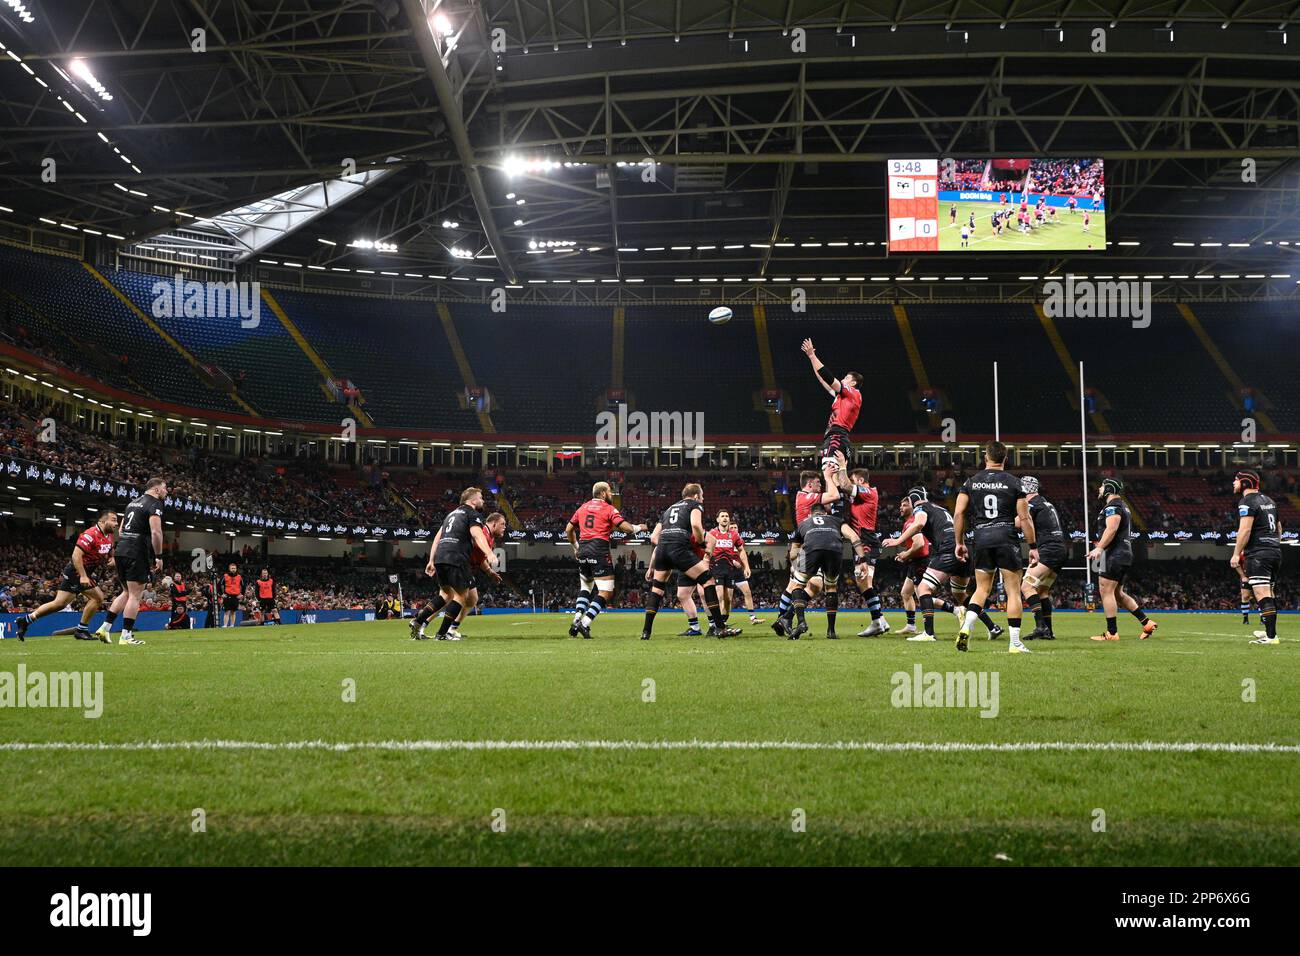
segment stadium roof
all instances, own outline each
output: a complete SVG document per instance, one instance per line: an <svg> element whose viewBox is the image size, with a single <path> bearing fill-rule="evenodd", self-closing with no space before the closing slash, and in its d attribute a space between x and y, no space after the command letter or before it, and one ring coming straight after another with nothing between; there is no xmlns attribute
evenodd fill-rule
<svg viewBox="0 0 1300 956"><path fill-rule="evenodd" d="M859 1L855 0L488 0L480 3L425 0L33 1L29 24L0 6L0 218L21 226L78 232L94 247L117 235L130 251L198 241L230 248L221 261L231 267L256 254L324 271L362 268L424 278L405 291L425 291L456 278L519 284L757 280L811 275L868 281L943 269L1007 280L1065 271L1166 275L1287 275L1300 240L1300 64L1288 31L1300 7L1264 0ZM1110 251L1103 256L950 255L933 265L884 252L884 158L1105 155ZM344 204L333 192L354 170L365 187Z"/></svg>

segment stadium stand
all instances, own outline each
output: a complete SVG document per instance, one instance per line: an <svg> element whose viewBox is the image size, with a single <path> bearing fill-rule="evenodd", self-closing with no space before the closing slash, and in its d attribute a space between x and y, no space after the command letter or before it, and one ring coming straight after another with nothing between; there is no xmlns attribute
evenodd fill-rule
<svg viewBox="0 0 1300 956"><path fill-rule="evenodd" d="M486 305L460 304L449 307L459 336L478 385L486 387L492 396L492 416L498 431L567 434L593 437L598 403L610 381L611 310L607 308L558 308L551 306L510 305L504 313L494 313Z"/></svg>
<svg viewBox="0 0 1300 956"><path fill-rule="evenodd" d="M1241 416L1228 396L1229 386L1173 304L1153 303L1150 328L1134 328L1130 321L1121 319L1059 318L1055 322L1075 361L1084 361L1086 385L1096 389L1104 398L1102 410L1115 434L1239 433Z"/></svg>
<svg viewBox="0 0 1300 956"><path fill-rule="evenodd" d="M1229 364L1246 386L1256 388L1267 400L1266 410L1281 433L1293 433L1300 429L1300 395L1289 384L1294 381L1295 363L1300 353L1300 326L1296 321L1296 309L1292 303L1264 301L1256 303L1196 303L1193 310L1208 334Z"/></svg>
<svg viewBox="0 0 1300 956"><path fill-rule="evenodd" d="M993 363L998 361L1001 396L1000 423L1003 433L1069 434L1078 430L1077 397L1071 402L1072 385L1030 307L1016 303L973 306L943 305L907 306L909 321L933 389L947 399L940 417L954 417L959 433L993 434L995 423L993 411ZM971 334L978 322L979 334Z"/></svg>
<svg viewBox="0 0 1300 956"><path fill-rule="evenodd" d="M273 291L278 302L337 375L353 380L367 401L365 407L378 426L475 432L481 431L475 415L462 405L463 385L432 303L278 290Z"/></svg>
<svg viewBox="0 0 1300 956"><path fill-rule="evenodd" d="M240 392L258 411L269 417L308 421L331 421L336 408L321 389L319 375L266 304L259 302L258 323L246 329L238 318L218 319L191 317L183 315L154 316L156 322L202 362L214 365L236 381ZM154 298L152 290L159 277L125 270L104 270L103 274L138 307L149 314Z"/></svg>
<svg viewBox="0 0 1300 956"><path fill-rule="evenodd" d="M1031 307L1024 305L909 305L906 312L923 368L942 405L936 415L926 413L898 324L888 306L812 306L806 315L766 309L774 376L787 401L781 421L785 435L820 436L829 404L798 347L809 336L833 374L857 368L868 380L857 436L937 434L941 418L955 417L960 435L992 433L991 366L1000 361L1004 434L1072 434L1078 423L1072 382ZM0 245L0 341L54 360L114 387L169 402L221 412L248 413L223 391L223 379L199 372L77 261ZM356 383L375 426L478 434L483 426L466 401L461 373L431 302L274 289L273 296L334 375ZM491 412L498 432L592 438L611 383L612 309L514 304L502 315L484 305L462 303L448 307L470 366L495 399ZM1226 434L1240 432L1245 399L1173 304L1155 303L1150 329L1134 329L1127 320L1055 319L1070 364L1081 360L1105 421L1115 435ZM626 308L623 383L634 410L704 412L705 437L772 434L762 407L753 310L739 306L731 323L716 327L703 320L699 306L636 306ZM323 389L324 376L264 302L258 327L243 329L238 321L161 316L152 320L198 360L228 376L257 415L284 420L334 424L347 411ZM1286 364L1300 349L1300 337L1283 303L1195 304L1196 316L1234 376L1255 391L1277 434L1293 434L1300 426L1300 389ZM105 267L104 276L141 311L151 314L153 276ZM974 317L995 331L976 339L963 332ZM148 368L121 359L129 354L149 355ZM698 356L722 353L729 358L702 362Z"/></svg>
<svg viewBox="0 0 1300 956"><path fill-rule="evenodd" d="M60 257L40 255L0 244L0 284L11 294L64 330L68 339L88 344L111 356L149 355L150 361L147 370L126 362L123 371L157 398L191 406L229 412L243 411L225 394L204 383L186 361L76 261Z"/></svg>

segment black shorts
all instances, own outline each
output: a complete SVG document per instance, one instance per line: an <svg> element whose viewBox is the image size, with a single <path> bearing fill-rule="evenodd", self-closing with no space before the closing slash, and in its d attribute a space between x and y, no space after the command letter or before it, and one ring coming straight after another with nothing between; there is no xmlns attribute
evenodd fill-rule
<svg viewBox="0 0 1300 956"><path fill-rule="evenodd" d="M848 432L838 426L827 431L824 437L820 452L823 463L835 460L835 455L837 451L843 454L846 467L852 465L854 452Z"/></svg>
<svg viewBox="0 0 1300 956"><path fill-rule="evenodd" d="M843 558L842 551L838 549L823 549L819 550L805 550L801 552L804 556L804 570L809 578L821 575L825 583L829 586L837 583L840 576Z"/></svg>
<svg viewBox="0 0 1300 956"><path fill-rule="evenodd" d="M913 582L914 586L918 587L929 565L927 560L921 560L908 562L905 572L905 576Z"/></svg>
<svg viewBox="0 0 1300 956"><path fill-rule="evenodd" d="M442 588L448 588L456 592L465 592L476 586L468 563L439 563L435 562L435 571L438 584Z"/></svg>
<svg viewBox="0 0 1300 956"><path fill-rule="evenodd" d="M980 548L974 552L973 558L975 571L992 572L998 569L1017 572L1022 569L1023 563L1019 545L1003 544L990 547Z"/></svg>
<svg viewBox="0 0 1300 956"><path fill-rule="evenodd" d="M276 606L274 598L258 598L258 604L259 608L264 615L274 612L276 610Z"/></svg>
<svg viewBox="0 0 1300 956"><path fill-rule="evenodd" d="M74 565L70 561L64 569L56 590L69 592L75 595L83 593L83 591L92 590L98 586L92 577L90 586L86 587L81 584L80 577ZM90 577L89 570L86 575Z"/></svg>
<svg viewBox="0 0 1300 956"><path fill-rule="evenodd" d="M1243 564L1246 572L1247 583L1242 586L1271 586L1274 582L1283 562L1280 549L1275 551L1271 550L1244 554Z"/></svg>
<svg viewBox="0 0 1300 956"><path fill-rule="evenodd" d="M1125 553L1118 555L1109 555L1104 553L1098 564L1098 573L1100 578L1121 582L1125 579L1132 562L1131 554Z"/></svg>
<svg viewBox="0 0 1300 956"><path fill-rule="evenodd" d="M1047 549L1040 549L1038 557L1039 563L1055 573L1060 573L1068 559L1069 554L1067 550L1060 548L1049 548Z"/></svg>
<svg viewBox="0 0 1300 956"><path fill-rule="evenodd" d="M1126 563L1121 564L1112 562L1109 562L1099 569L1098 574L1101 579L1110 580L1114 581L1118 584L1122 584L1130 568L1130 564Z"/></svg>
<svg viewBox="0 0 1300 956"><path fill-rule="evenodd" d="M667 542L662 542L656 547L652 557L651 566L652 570L675 570L683 574L699 563L702 559L689 542L681 540L671 540Z"/></svg>
<svg viewBox="0 0 1300 956"><path fill-rule="evenodd" d="M236 612L240 610L240 595L224 594L222 600L222 607L224 611L231 612Z"/></svg>
<svg viewBox="0 0 1300 956"><path fill-rule="evenodd" d="M614 573L614 569L609 542L601 539L591 539L580 542L577 555L577 560L582 576L588 578L611 577Z"/></svg>
<svg viewBox="0 0 1300 956"><path fill-rule="evenodd" d="M118 578L124 587L127 582L143 584L149 580L151 566L152 562L142 557L129 556L118 554L115 558L116 569Z"/></svg>
<svg viewBox="0 0 1300 956"><path fill-rule="evenodd" d="M731 589L739 581L744 580L742 570L735 568L728 560L712 565L711 570L715 583Z"/></svg>
<svg viewBox="0 0 1300 956"><path fill-rule="evenodd" d="M928 569L935 572L946 574L952 577L968 577L970 572L968 562L958 560L954 552L946 552L931 556L928 562Z"/></svg>
<svg viewBox="0 0 1300 956"><path fill-rule="evenodd" d="M864 554L855 558L855 563L867 565L873 567L877 564L882 552L881 537L877 531L856 530L866 550Z"/></svg>

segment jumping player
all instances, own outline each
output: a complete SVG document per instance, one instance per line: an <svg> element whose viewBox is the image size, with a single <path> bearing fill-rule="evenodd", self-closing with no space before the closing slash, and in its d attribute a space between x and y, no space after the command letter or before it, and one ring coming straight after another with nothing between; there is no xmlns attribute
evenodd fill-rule
<svg viewBox="0 0 1300 956"><path fill-rule="evenodd" d="M709 587L713 580L708 561L703 556L703 543L705 536L702 520L703 506L703 490L698 483L689 483L683 487L682 499L664 511L651 536L655 549L650 562L651 580L649 592L646 598L642 640L650 640L655 617L664 599L664 586L673 570L684 573L693 584L703 586L703 596L711 621L710 636L725 637L738 635L741 631L726 626L722 618L715 590Z"/></svg>
<svg viewBox="0 0 1300 956"><path fill-rule="evenodd" d="M825 488L830 489L835 485L834 473L846 463L851 463L853 459L853 449L850 438L850 434L858 418L863 403L859 387L864 378L860 373L851 371L844 374L843 378L826 378L823 364L817 356L811 338L803 340L801 348L807 356L820 384L833 398L831 412L827 424L821 450L821 470Z"/></svg>
<svg viewBox="0 0 1300 956"><path fill-rule="evenodd" d="M78 640L93 640L97 637L105 643L110 643L107 633L91 634L88 627L90 621L103 605L106 597L100 587L91 577L91 571L101 565L113 564L114 533L117 528L117 516L113 510L102 510L95 523L82 531L76 540L69 563L64 567L54 599L15 619L15 632L21 643L32 622L66 607L81 593L87 597L79 623L75 626L74 637Z"/></svg>
<svg viewBox="0 0 1300 956"><path fill-rule="evenodd" d="M1232 567L1245 572L1247 580L1258 603L1260 619L1264 629L1255 633L1251 645L1278 645L1276 607L1273 588L1282 560L1280 544L1282 529L1275 502L1260 491L1261 478L1255 471L1243 470L1235 474L1233 491L1242 496L1238 504L1239 524L1231 562Z"/></svg>
<svg viewBox="0 0 1300 956"><path fill-rule="evenodd" d="M610 541L611 531L618 530L630 535L645 530L645 526L627 522L612 502L612 491L609 482L599 481L593 485L591 499L577 508L566 525L565 532L578 565L580 590L575 605L575 614L569 630L569 637L581 634L584 639L591 639L590 626L611 600L615 585L614 570Z"/></svg>
<svg viewBox="0 0 1300 956"><path fill-rule="evenodd" d="M1030 549L1030 564L1038 562L1036 539L1020 479L1004 471L1007 447L997 440L985 447L984 469L967 479L958 494L955 509L956 558L965 561L969 552L964 540L967 511L973 506L973 553L976 584L974 595L967 607L966 617L955 643L957 651L967 651L970 630L993 589L995 575L1000 573L1006 592L1010 653L1029 653L1020 636L1022 606L1021 589L1022 560L1016 530L1018 520Z"/></svg>
<svg viewBox="0 0 1300 956"><path fill-rule="evenodd" d="M1099 490L1099 497L1103 499L1102 509L1097 519L1097 525L1102 528L1100 539L1087 556L1089 560L1098 562L1099 584L1106 621L1106 632L1090 637L1095 641L1119 641L1117 629L1117 610L1120 603L1143 625L1140 639L1147 639L1156 631L1157 625L1149 620L1139 604L1122 587L1133 558L1130 531L1132 523L1129 510L1122 498L1123 482L1118 478L1111 477L1104 480Z"/></svg>
<svg viewBox="0 0 1300 956"><path fill-rule="evenodd" d="M1034 615L1036 628L1024 638L1054 640L1052 625L1052 604L1050 590L1067 559L1069 549L1055 506L1039 492L1040 484L1036 477L1026 476L1021 478L1021 486L1025 493L1031 521L1034 525L1038 551L1038 560L1030 564L1024 576L1023 594L1024 604Z"/></svg>

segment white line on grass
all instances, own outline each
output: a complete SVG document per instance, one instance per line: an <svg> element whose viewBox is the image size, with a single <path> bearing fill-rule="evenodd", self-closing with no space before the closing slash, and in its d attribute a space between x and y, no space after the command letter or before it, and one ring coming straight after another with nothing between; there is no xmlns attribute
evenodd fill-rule
<svg viewBox="0 0 1300 956"><path fill-rule="evenodd" d="M1300 754L1300 744L1209 742L1118 741L1102 742L1020 742L998 743L958 742L803 741L783 740L761 741L684 739L680 740L399 740L329 742L324 740L276 741L207 740L181 741L81 742L58 741L0 743L0 751L84 751L88 752L155 751L489 751L810 751L972 753L993 752L1019 752L1262 753Z"/></svg>

